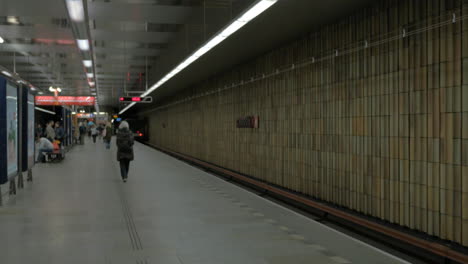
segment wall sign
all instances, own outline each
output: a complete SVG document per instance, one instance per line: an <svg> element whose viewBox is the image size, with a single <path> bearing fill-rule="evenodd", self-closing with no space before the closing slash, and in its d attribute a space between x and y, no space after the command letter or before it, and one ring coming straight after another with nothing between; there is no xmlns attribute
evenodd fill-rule
<svg viewBox="0 0 468 264"><path fill-rule="evenodd" d="M243 117L238 119L236 123L236 127L239 128L258 128L259 126L259 117L257 116L246 116L248 117Z"/></svg>

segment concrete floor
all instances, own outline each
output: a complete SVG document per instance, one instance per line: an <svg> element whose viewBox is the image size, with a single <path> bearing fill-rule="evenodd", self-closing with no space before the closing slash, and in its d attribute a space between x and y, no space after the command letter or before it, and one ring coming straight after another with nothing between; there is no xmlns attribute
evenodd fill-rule
<svg viewBox="0 0 468 264"><path fill-rule="evenodd" d="M61 164L38 164L34 169L34 181L0 207L0 263L14 264L19 263L103 263L214 264L241 264L370 263L407 263L402 260L352 238L245 190L143 145L136 143L135 148L136 161L131 163L129 181L125 184L120 179L114 141L111 150L106 150L101 140L94 145L90 140L83 146L75 146Z"/></svg>

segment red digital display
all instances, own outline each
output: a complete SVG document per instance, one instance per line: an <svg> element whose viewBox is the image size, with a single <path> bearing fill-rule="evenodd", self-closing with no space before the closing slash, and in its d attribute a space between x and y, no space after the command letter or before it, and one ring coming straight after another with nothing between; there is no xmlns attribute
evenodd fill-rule
<svg viewBox="0 0 468 264"><path fill-rule="evenodd" d="M124 97L120 97L120 101L125 101L125 98Z"/></svg>
<svg viewBox="0 0 468 264"><path fill-rule="evenodd" d="M140 102L141 100L141 98L139 97L132 97L132 101L135 102Z"/></svg>

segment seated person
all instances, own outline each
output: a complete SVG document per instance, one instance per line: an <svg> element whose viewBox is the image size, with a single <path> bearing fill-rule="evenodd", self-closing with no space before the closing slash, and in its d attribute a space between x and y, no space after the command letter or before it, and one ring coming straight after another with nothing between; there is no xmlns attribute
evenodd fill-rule
<svg viewBox="0 0 468 264"><path fill-rule="evenodd" d="M43 137L37 137L36 140L38 152L38 157L37 162L43 162L44 158L43 152L52 152L54 151L54 147L53 145L47 138Z"/></svg>

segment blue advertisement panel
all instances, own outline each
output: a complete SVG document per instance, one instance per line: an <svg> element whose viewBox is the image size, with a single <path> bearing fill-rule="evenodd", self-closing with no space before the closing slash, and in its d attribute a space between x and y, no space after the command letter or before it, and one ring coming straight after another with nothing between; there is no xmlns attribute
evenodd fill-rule
<svg viewBox="0 0 468 264"><path fill-rule="evenodd" d="M18 118L18 90L17 86L7 81L6 88L6 120L7 154L7 173L9 177L16 175L18 171Z"/></svg>

